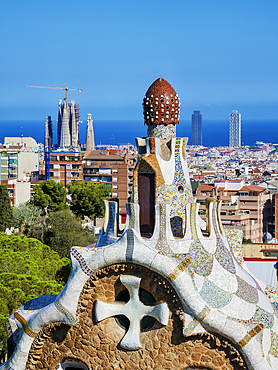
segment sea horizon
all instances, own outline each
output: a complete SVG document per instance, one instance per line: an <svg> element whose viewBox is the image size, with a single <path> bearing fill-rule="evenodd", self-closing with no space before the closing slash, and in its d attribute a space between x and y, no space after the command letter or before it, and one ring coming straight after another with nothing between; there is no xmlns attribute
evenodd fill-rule
<svg viewBox="0 0 278 370"><path fill-rule="evenodd" d="M135 144L135 137L145 137L147 133L147 128L144 124L143 120L94 120L93 125L94 125L95 141L96 145L100 144L107 145ZM256 144L256 140L274 144L278 144L278 120L271 120L242 120L241 130L242 132L242 145L247 145L251 146ZM4 143L4 137L31 136L39 143L44 143L44 128L45 124L44 120L0 120L0 142ZM202 129L203 135L203 145L207 147L228 146L229 140L229 120L207 120L203 119ZM177 137L189 137L188 144L191 144L191 120L181 120L177 127ZM85 143L86 137L86 122L80 123L80 144ZM53 131L54 135L54 143L56 143L56 133L57 129L54 125Z"/></svg>

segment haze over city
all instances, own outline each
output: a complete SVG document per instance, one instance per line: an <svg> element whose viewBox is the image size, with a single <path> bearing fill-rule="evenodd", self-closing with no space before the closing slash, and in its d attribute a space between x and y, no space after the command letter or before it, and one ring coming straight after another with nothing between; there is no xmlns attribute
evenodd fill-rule
<svg viewBox="0 0 278 370"><path fill-rule="evenodd" d="M36 2L28 0L23 2L17 0L12 2L4 1L1 8L1 35L2 53L0 74L1 82L1 100L0 104L1 120L44 120L47 115L57 118L58 101L64 97L64 91L26 88L25 85L62 86L66 82L74 88L82 88L82 92L69 92L69 99L75 100L81 107L81 118L85 120L88 112L92 113L93 119L142 120L142 108L141 103L147 88L155 79L161 76L171 83L178 93L181 100L181 119L189 119L193 109L200 109L205 119L228 119L228 114L234 109L239 110L245 119L276 119L278 115L277 88L278 78L277 64L278 54L277 44L278 26L277 22L278 4L275 0L259 1L249 0L228 2L224 1L180 0L172 3L163 0L159 2L145 0L138 2L122 1L70 1L66 3L59 1Z"/></svg>

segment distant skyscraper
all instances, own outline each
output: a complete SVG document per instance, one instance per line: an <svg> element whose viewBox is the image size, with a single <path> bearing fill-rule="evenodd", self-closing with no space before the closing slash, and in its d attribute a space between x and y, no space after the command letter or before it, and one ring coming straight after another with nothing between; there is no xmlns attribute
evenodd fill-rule
<svg viewBox="0 0 278 370"><path fill-rule="evenodd" d="M192 115L192 145L202 145L202 116L200 112L201 111L194 111Z"/></svg>
<svg viewBox="0 0 278 370"><path fill-rule="evenodd" d="M88 114L87 123L86 144L86 151L90 151L95 150L95 144L94 135L93 124L92 115L90 114Z"/></svg>
<svg viewBox="0 0 278 370"><path fill-rule="evenodd" d="M233 110L231 114L229 116L229 146L232 147L240 147L241 145L241 115L237 110Z"/></svg>
<svg viewBox="0 0 278 370"><path fill-rule="evenodd" d="M51 147L53 143L53 128L52 123L51 116L47 116L46 119L45 126L45 130L44 145L45 147L49 146Z"/></svg>
<svg viewBox="0 0 278 370"><path fill-rule="evenodd" d="M57 144L59 148L66 148L71 146L76 147L78 146L79 134L79 105L74 103L73 101L69 102L62 103L62 101L59 101L58 121L57 132Z"/></svg>

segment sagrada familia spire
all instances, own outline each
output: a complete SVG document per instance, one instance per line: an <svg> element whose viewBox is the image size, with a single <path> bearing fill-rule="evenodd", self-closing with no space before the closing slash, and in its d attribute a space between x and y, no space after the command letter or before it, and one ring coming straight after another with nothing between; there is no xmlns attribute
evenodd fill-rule
<svg viewBox="0 0 278 370"><path fill-rule="evenodd" d="M59 101L58 121L57 134L57 143L59 148L78 147L79 131L79 105L74 103L73 101L70 102L66 101L63 103Z"/></svg>
<svg viewBox="0 0 278 370"><path fill-rule="evenodd" d="M86 151L90 151L95 149L95 145L94 134L93 124L92 115L90 114L88 114L87 123L86 144Z"/></svg>

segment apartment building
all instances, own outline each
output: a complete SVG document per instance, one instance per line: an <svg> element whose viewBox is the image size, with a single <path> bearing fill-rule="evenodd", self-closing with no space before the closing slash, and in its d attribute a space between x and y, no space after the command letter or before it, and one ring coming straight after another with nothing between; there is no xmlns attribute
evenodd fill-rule
<svg viewBox="0 0 278 370"><path fill-rule="evenodd" d="M17 207L21 204L26 202L33 198L33 185L39 184L39 182L37 181L31 181L29 176L23 180L13 179L15 178L9 178L1 181L1 184L6 186L7 187L12 206Z"/></svg>
<svg viewBox="0 0 278 370"><path fill-rule="evenodd" d="M133 180L133 172L136 162L136 153L128 154L112 154L112 152L106 151L95 150L86 153L83 163L83 177L86 182L91 181L95 183L104 183L111 186L112 190L112 197L119 199L119 212L125 212L127 201L132 192Z"/></svg>
<svg viewBox="0 0 278 370"><path fill-rule="evenodd" d="M54 151L50 153L49 162L49 179L62 183L66 186L67 183L73 180L83 180L82 161L85 153L78 152L74 151Z"/></svg>
<svg viewBox="0 0 278 370"><path fill-rule="evenodd" d="M245 185L243 180L234 179L236 180L219 180L214 182L214 184L202 184L197 188L196 193L197 202L200 202L199 214L204 220L206 217L206 208L205 201L208 196L222 201L221 220L224 228L231 229L239 229L243 231L243 237L255 243L261 243L263 239L263 233L272 221L273 214L272 195L271 193L267 193L265 188L254 185Z"/></svg>

